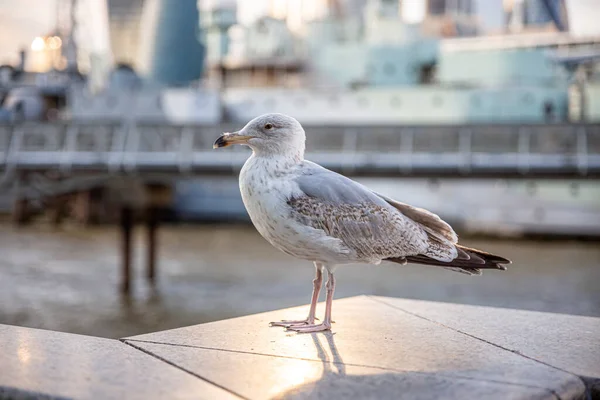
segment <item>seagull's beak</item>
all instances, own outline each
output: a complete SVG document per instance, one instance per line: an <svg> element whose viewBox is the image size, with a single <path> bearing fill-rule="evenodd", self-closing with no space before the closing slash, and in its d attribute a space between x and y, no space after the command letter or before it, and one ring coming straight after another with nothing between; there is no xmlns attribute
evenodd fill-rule
<svg viewBox="0 0 600 400"><path fill-rule="evenodd" d="M213 149L225 147L236 144L248 144L248 140L252 138L252 136L242 135L239 130L238 132L229 133L225 133L217 139L213 145Z"/></svg>

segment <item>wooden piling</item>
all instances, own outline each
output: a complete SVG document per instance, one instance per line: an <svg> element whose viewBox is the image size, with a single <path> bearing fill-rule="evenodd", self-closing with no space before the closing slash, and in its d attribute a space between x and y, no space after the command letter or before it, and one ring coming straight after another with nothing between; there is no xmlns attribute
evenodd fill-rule
<svg viewBox="0 0 600 400"><path fill-rule="evenodd" d="M77 221L81 224L85 226L89 225L92 219L92 190L84 190L75 194L74 209L74 214Z"/></svg>
<svg viewBox="0 0 600 400"><path fill-rule="evenodd" d="M121 272L122 270L121 279L121 293L124 295L129 296L131 291L131 277L132 245L133 217L133 212L132 208L126 206L121 209L120 223L121 233L121 242L122 256L121 261L122 265Z"/></svg>
<svg viewBox="0 0 600 400"><path fill-rule="evenodd" d="M48 206L49 210L48 211L51 223L56 227L60 226L62 222L65 215L68 200L68 196L56 196L48 201Z"/></svg>
<svg viewBox="0 0 600 400"><path fill-rule="evenodd" d="M12 218L13 222L17 225L22 225L29 221L29 213L28 200L25 198L16 198L13 204L12 213Z"/></svg>
<svg viewBox="0 0 600 400"><path fill-rule="evenodd" d="M158 211L156 207L149 207L147 210L146 220L147 228L147 279L151 286L155 286L156 280L156 262L157 248L156 250L157 243Z"/></svg>
<svg viewBox="0 0 600 400"><path fill-rule="evenodd" d="M22 172L18 172L16 178L14 186L14 199L12 207L12 211L11 215L13 223L16 225L22 225L29 221L30 216L29 201L24 195L22 191L23 182L25 182L28 177L26 173Z"/></svg>
<svg viewBox="0 0 600 400"><path fill-rule="evenodd" d="M156 284L157 266L157 255L158 239L157 234L159 223L159 211L168 206L172 201L172 187L158 183L150 183L145 186L146 200L146 208L147 243L146 256L146 277L150 285L153 286Z"/></svg>

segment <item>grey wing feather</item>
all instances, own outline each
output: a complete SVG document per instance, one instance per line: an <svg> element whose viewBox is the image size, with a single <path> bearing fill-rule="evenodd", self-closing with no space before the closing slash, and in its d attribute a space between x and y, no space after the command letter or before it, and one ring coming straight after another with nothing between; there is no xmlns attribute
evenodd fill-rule
<svg viewBox="0 0 600 400"><path fill-rule="evenodd" d="M435 230L434 219L420 218L431 226L425 225L407 215L388 199L377 194L360 184L350 179L307 161L301 175L295 179L301 192L301 196L292 199L288 202L302 222L317 229L322 229L330 236L340 239L361 258L372 260L418 254L427 254L443 260L451 259L457 255L454 246L449 246L442 243L432 243L430 239L431 231L437 236L444 237ZM418 212L413 211L413 215L418 216Z"/></svg>
<svg viewBox="0 0 600 400"><path fill-rule="evenodd" d="M414 207L394 200L382 195L378 194L376 194L403 214L424 227L425 230L431 235L440 240L448 241L451 243L458 243L458 238L452 227L440 218L439 216L424 209Z"/></svg>
<svg viewBox="0 0 600 400"><path fill-rule="evenodd" d="M305 161L302 173L296 179L296 181L302 191L308 196L322 199L335 204L359 204L367 202L381 206L385 206L387 202L367 188L360 184L344 176L327 169L309 161Z"/></svg>

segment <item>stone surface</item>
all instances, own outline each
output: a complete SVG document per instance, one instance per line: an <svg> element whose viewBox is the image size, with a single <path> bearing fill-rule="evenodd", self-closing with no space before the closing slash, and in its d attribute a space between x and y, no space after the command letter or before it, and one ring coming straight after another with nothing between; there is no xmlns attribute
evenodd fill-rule
<svg viewBox="0 0 600 400"><path fill-rule="evenodd" d="M184 399L224 399L237 397L222 389L123 343L113 340L10 326L0 325L0 398L65 398L88 399L151 399L155 398Z"/></svg>
<svg viewBox="0 0 600 400"><path fill-rule="evenodd" d="M336 387L342 381L333 377L322 382L319 378L319 368L323 369L323 355L314 341L326 338L332 359L337 358L336 365L358 368L350 372L353 383L365 379L365 385L376 387L377 378L359 378L363 376L384 375L382 386L390 389L383 398L397 390L406 390L410 393L421 384L419 379L431 379L445 390L424 393L425 398L434 398L447 391L458 395L461 389L452 385L482 385L490 389L494 385L506 397L542 397L550 395L565 399L581 397L586 392L582 380L575 375L504 349L496 345L447 327L437 322L404 311L397 306L384 302L385 298L356 297L336 301L333 310L334 321L333 334L302 335L284 332L282 328L270 328L267 323L273 320L302 318L306 315L307 307L301 307L132 337L127 342L151 352L172 363L201 376L221 377L218 383L230 388L237 387L234 392L253 398L261 398L269 387L276 387L280 382L262 371L277 368L268 366L272 363L283 363L282 359L317 363L318 368L307 368L306 377L299 376L297 385L290 388L282 388L277 392L304 393L301 384L319 385L323 388ZM242 391L236 380L243 376L255 376L260 375L262 379L248 379ZM230 378L222 377L235 368L236 374ZM267 357L260 362L256 361L258 356ZM290 367L293 372L303 367ZM221 361L230 356L231 362ZM488 309L490 316L496 310ZM422 389L413 393L422 393Z"/></svg>
<svg viewBox="0 0 600 400"><path fill-rule="evenodd" d="M600 378L600 318L486 307L381 297L373 298L404 311L489 342L506 349L515 352L580 376Z"/></svg>
<svg viewBox="0 0 600 400"><path fill-rule="evenodd" d="M320 333L308 335L321 361L216 350L140 342L134 343L141 348L229 389L238 395L251 399L433 399L441 398L454 399L557 399L552 391L515 384L509 384L485 380L452 377L438 372L416 372L347 365L342 363L331 346L333 335Z"/></svg>
<svg viewBox="0 0 600 400"><path fill-rule="evenodd" d="M267 324L273 320L303 318L307 312L306 306L131 337L120 341L0 325L0 399L57 398L147 399L158 398L260 399L275 398L298 399L438 399L567 399L596 398L600 347L598 342L599 320L592 318L378 297L362 296L335 301L333 310L335 322L332 332L309 334L290 333ZM587 390L580 376L588 383Z"/></svg>

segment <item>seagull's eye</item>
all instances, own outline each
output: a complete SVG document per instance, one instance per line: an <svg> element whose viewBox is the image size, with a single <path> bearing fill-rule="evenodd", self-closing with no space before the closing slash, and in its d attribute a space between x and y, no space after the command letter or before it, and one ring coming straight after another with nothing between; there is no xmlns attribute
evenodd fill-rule
<svg viewBox="0 0 600 400"><path fill-rule="evenodd" d="M273 125L269 123L265 124L264 128L267 130L271 130L273 127Z"/></svg>

